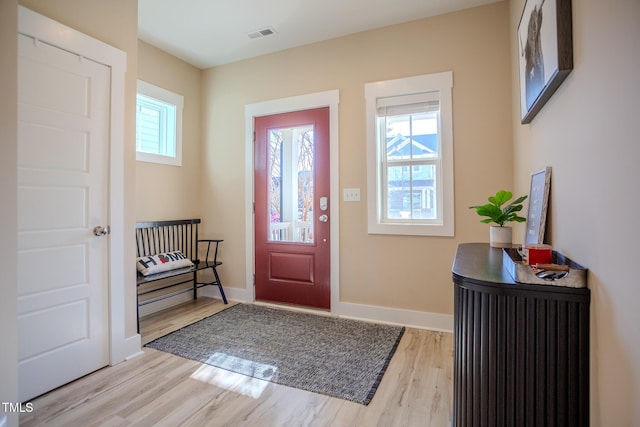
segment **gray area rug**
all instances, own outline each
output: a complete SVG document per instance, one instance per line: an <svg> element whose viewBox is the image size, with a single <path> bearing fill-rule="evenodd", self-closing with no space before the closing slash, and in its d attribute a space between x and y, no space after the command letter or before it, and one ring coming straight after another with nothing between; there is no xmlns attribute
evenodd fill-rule
<svg viewBox="0 0 640 427"><path fill-rule="evenodd" d="M404 332L404 327L384 325L269 308L255 305L238 304L151 342L145 346L263 380L357 402L366 405L370 402L395 351Z"/></svg>

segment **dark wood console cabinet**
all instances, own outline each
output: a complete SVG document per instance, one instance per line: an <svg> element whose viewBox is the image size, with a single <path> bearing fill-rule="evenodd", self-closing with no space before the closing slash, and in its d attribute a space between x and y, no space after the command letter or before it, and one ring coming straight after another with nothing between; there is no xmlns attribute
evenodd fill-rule
<svg viewBox="0 0 640 427"><path fill-rule="evenodd" d="M470 243L459 245L452 269L454 286L454 378L453 425L462 427L483 426L589 426L589 315L590 289L516 283L502 264L502 249L491 248L488 244Z"/></svg>

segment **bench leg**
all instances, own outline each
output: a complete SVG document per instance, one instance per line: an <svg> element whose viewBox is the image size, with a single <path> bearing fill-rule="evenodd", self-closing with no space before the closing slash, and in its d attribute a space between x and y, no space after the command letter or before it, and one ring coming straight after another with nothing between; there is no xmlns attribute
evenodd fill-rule
<svg viewBox="0 0 640 427"><path fill-rule="evenodd" d="M137 286L136 288L136 308L137 318L136 316L137 322L137 332L139 335L140 331L140 327L139 304L139 297L138 293L139 291Z"/></svg>
<svg viewBox="0 0 640 427"><path fill-rule="evenodd" d="M193 299L196 300L197 298L197 288L198 290L197 283L197 271L194 271L193 274Z"/></svg>
<svg viewBox="0 0 640 427"><path fill-rule="evenodd" d="M214 284L218 286L221 296L223 300L224 304L228 304L221 282L216 269L215 267L212 267L213 275L214 273L215 280Z"/></svg>

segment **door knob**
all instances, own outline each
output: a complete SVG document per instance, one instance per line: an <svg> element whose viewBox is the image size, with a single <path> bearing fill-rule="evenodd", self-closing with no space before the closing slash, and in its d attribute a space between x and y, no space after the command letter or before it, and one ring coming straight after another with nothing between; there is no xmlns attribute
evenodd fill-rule
<svg viewBox="0 0 640 427"><path fill-rule="evenodd" d="M100 226L96 226L93 230L94 235L97 236L104 236L110 233L110 227L108 226L104 227Z"/></svg>
<svg viewBox="0 0 640 427"><path fill-rule="evenodd" d="M328 220L328 215L325 214L321 215L318 219L320 220L318 221L325 222L325 224Z"/></svg>

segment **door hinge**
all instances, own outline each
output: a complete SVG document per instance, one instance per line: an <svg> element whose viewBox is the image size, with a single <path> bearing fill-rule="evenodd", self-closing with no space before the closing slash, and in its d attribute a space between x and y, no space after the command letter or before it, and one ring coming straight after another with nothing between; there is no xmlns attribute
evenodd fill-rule
<svg viewBox="0 0 640 427"><path fill-rule="evenodd" d="M255 288L256 283L255 274L253 276L253 285Z"/></svg>

